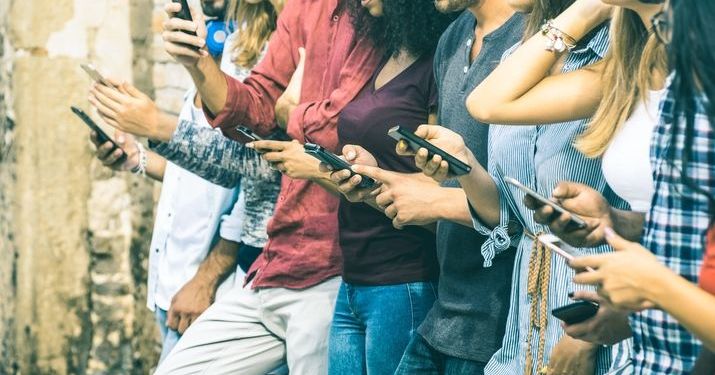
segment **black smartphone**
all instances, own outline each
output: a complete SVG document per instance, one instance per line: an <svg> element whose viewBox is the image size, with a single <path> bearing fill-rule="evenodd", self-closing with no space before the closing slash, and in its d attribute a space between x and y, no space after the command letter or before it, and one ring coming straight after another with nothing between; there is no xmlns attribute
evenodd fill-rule
<svg viewBox="0 0 715 375"><path fill-rule="evenodd" d="M242 126L236 127L236 131L246 139L244 139L239 140L243 143L249 143L251 142L264 140L264 139L256 134L251 130L246 127Z"/></svg>
<svg viewBox="0 0 715 375"><path fill-rule="evenodd" d="M118 149L122 150L122 156L118 160L119 163L123 163L127 159L127 155L125 151L110 137L83 111L75 106L71 106L72 112L80 118L89 128L97 133L97 137L100 143L103 144L107 142L111 142L113 146L112 151Z"/></svg>
<svg viewBox="0 0 715 375"><path fill-rule="evenodd" d="M553 208L557 212L561 214L568 213L572 216L568 225L570 229L582 229L587 227L587 223L580 217L568 211L559 205L522 184L516 179L509 177L504 177L506 182L516 187L526 194L533 198L543 205L547 205Z"/></svg>
<svg viewBox="0 0 715 375"><path fill-rule="evenodd" d="M311 143L305 143L304 148L305 152L311 155L321 161L331 166L335 171L347 169L351 171L351 177L357 174L352 171L351 165L333 153L326 150L321 146ZM372 178L361 175L361 181L358 186L361 188L372 188L377 183Z"/></svg>
<svg viewBox="0 0 715 375"><path fill-rule="evenodd" d="M461 161L429 142L417 136L412 132L406 129L402 128L398 125L389 129L388 136L398 141L405 140L410 147L415 152L421 148L426 148L429 154L429 158L432 158L435 154L440 156L449 163L449 171L452 175L457 176L468 174L471 170L471 166Z"/></svg>
<svg viewBox="0 0 715 375"><path fill-rule="evenodd" d="M594 316L598 312L599 304L591 301L582 300L552 310L552 315L562 321L568 324L576 324L584 321Z"/></svg>
<svg viewBox="0 0 715 375"><path fill-rule="evenodd" d="M172 0L172 2L181 4L181 9L180 11L176 13L176 17L184 20L193 21L193 20L189 6L186 0ZM185 33L196 36L197 34L193 31L184 31Z"/></svg>

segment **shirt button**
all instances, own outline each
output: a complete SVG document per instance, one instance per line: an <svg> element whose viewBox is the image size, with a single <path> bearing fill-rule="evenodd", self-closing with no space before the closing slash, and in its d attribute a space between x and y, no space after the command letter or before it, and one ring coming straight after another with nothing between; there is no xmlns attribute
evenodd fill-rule
<svg viewBox="0 0 715 375"><path fill-rule="evenodd" d="M159 253L159 248L156 248L155 251L157 253Z"/></svg>
<svg viewBox="0 0 715 375"><path fill-rule="evenodd" d="M466 74L467 73L469 69L468 66L466 66L463 68L463 72Z"/></svg>
<svg viewBox="0 0 715 375"><path fill-rule="evenodd" d="M466 43L468 45L466 46L471 46L473 41L471 40L473 39L468 39Z"/></svg>

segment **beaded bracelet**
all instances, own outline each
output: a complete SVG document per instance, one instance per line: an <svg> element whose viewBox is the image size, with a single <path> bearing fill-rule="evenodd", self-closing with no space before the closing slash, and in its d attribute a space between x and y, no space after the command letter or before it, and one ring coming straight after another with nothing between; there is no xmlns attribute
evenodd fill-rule
<svg viewBox="0 0 715 375"><path fill-rule="evenodd" d="M136 143L139 154L139 161L138 165L131 170L132 173L136 175L141 175L142 177L146 177L147 156L146 151L144 147L141 143L138 142Z"/></svg>
<svg viewBox="0 0 715 375"><path fill-rule="evenodd" d="M545 49L547 51L561 53L567 50L570 51L576 47L576 40L572 37L555 26L553 20L548 20L541 28L541 34L547 38Z"/></svg>

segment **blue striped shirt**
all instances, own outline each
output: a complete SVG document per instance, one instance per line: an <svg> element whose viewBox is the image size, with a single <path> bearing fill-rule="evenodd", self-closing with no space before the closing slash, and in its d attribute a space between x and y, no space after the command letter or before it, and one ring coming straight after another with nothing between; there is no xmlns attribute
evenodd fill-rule
<svg viewBox="0 0 715 375"><path fill-rule="evenodd" d="M490 125L489 142L489 171L494 177L496 165L500 166L506 176L513 177L544 196L550 196L553 189L561 181L574 181L588 185L603 193L613 206L625 208L627 204L610 191L602 174L600 160L586 158L573 145L575 138L587 127L587 120L537 126L514 126ZM533 373L548 364L551 351L564 334L560 322L549 313L552 309L571 303L567 293L579 289L572 281L574 273L559 255L552 254L550 278L548 290L548 318L543 363L537 363L539 331L530 324L531 301L527 293L530 254L533 243L532 238L519 234L510 302L510 309L502 348L492 357L484 372L491 375L512 375L523 374L525 370L527 345L531 345ZM490 236L493 241L487 241L482 250L486 257L491 253L504 251L516 241L505 235L509 222L514 221L514 215L519 215L529 231L533 233L548 232L548 228L539 225L533 221L533 212L523 205L524 194L517 189L503 184L496 178L502 207L499 227L492 229L484 227L475 216L475 229ZM604 25L594 33L592 38L570 53L564 63L563 72L573 71L601 60L608 49L608 26ZM599 348L596 361L596 374L613 373L630 365L630 340L618 345ZM506 203L505 189L509 189L516 201L516 212L512 211ZM610 251L607 245L595 248L582 249L583 253L592 254ZM531 343L527 342L531 330Z"/></svg>
<svg viewBox="0 0 715 375"><path fill-rule="evenodd" d="M655 190L650 210L647 214L642 244L653 252L658 259L675 272L693 283L697 282L704 254L706 233L713 213L710 209L707 197L693 190L682 182L681 177L683 156L689 152L688 176L699 186L711 194L715 194L715 131L706 113L702 99L697 103L692 147L685 151L684 138L685 121L681 118L677 126L673 126L673 92L669 91L662 103L660 120L654 132L651 144L651 160ZM633 315L631 319L634 341L634 363L637 374L685 374L691 369L701 348L701 343L672 317L661 310L651 309ZM675 161L671 163L667 156L672 137L676 137Z"/></svg>

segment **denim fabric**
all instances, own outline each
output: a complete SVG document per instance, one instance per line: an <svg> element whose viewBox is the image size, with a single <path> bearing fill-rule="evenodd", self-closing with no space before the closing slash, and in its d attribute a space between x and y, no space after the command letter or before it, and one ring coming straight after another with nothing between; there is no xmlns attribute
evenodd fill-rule
<svg viewBox="0 0 715 375"><path fill-rule="evenodd" d="M424 319L436 299L436 284L427 282L412 283L380 286L359 286L343 283L338 294L329 341L329 374L334 375L368 374L373 375L393 375L413 334Z"/></svg>
<svg viewBox="0 0 715 375"><path fill-rule="evenodd" d="M169 354L181 337L181 336L178 332L167 327L167 311L162 309L157 306L155 309L155 314L156 320L160 330L162 338L162 348L159 363L161 363L165 357Z"/></svg>
<svg viewBox="0 0 715 375"><path fill-rule="evenodd" d="M413 336L394 375L484 375L484 368L487 362L480 362L468 360L450 356L442 353L434 348L417 332Z"/></svg>

